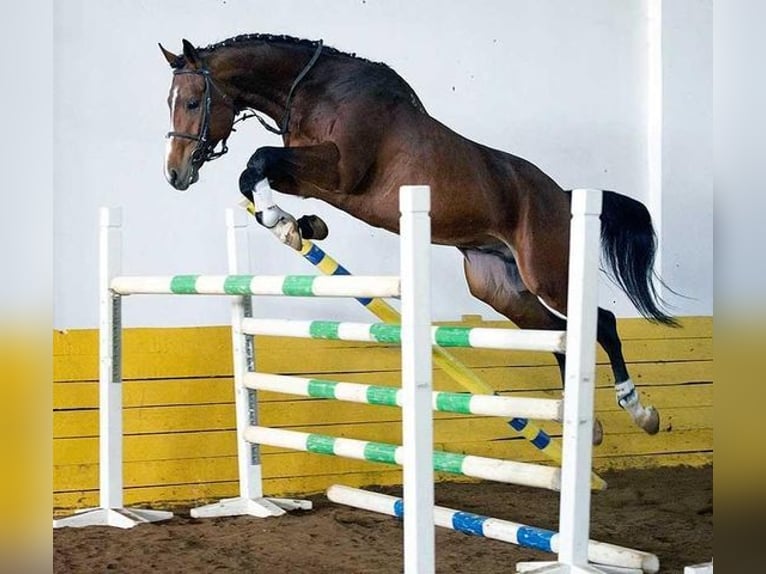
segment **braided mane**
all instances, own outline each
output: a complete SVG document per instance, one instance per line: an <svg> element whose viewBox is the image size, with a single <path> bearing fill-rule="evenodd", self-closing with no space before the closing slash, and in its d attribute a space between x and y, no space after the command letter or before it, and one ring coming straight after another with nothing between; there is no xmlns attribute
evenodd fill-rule
<svg viewBox="0 0 766 574"><path fill-rule="evenodd" d="M269 34L254 33L238 35L197 49L204 53L210 53L220 48L241 47L260 42L286 44L310 48L316 48L316 41L298 38L288 35L279 35ZM354 53L344 52L333 47L325 45L323 47L323 53L327 54L344 56L360 60L369 63L388 67L385 63L375 62L359 57Z"/></svg>

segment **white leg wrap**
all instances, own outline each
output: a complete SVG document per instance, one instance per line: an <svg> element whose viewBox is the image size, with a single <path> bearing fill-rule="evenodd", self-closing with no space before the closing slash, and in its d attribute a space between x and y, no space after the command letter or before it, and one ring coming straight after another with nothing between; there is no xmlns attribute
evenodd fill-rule
<svg viewBox="0 0 766 574"><path fill-rule="evenodd" d="M272 228L279 221L282 210L273 202L272 190L267 179L263 179L256 184L253 195L253 199L256 206L256 210L261 213L260 223L268 228Z"/></svg>
<svg viewBox="0 0 766 574"><path fill-rule="evenodd" d="M272 195L273 191L269 184L268 179L264 178L256 184L253 196L256 212L259 223L270 230L282 242L297 250L302 247L302 240L296 220L288 213L284 211L275 204Z"/></svg>
<svg viewBox="0 0 766 574"><path fill-rule="evenodd" d="M637 424L643 428L656 417L653 407L646 407L641 404L638 391L630 378L628 380L615 384L615 389L617 401L620 407L626 410Z"/></svg>

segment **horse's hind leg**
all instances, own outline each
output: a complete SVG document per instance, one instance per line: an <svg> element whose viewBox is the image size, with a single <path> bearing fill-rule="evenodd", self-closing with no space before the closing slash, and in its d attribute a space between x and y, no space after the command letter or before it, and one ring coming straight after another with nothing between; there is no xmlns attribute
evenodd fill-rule
<svg viewBox="0 0 766 574"><path fill-rule="evenodd" d="M658 411L653 407L646 407L641 404L638 391L635 387L628 372L622 352L621 342L617 332L616 319L613 313L599 307L598 314L597 339L599 343L608 355L615 380L615 389L618 405L628 412L635 423L649 434L655 434L659 431L660 419Z"/></svg>
<svg viewBox="0 0 766 574"><path fill-rule="evenodd" d="M618 405L629 413L635 424L650 434L655 434L659 431L660 419L658 411L652 406L646 407L641 404L638 391L635 387L631 379L626 366L616 325L616 319L613 313L603 308L598 308L597 337L598 342L606 352L610 362L615 382L615 391ZM563 381L565 374L565 356L561 354L555 354ZM599 428L594 427L594 444L599 444L597 437L602 431L599 423Z"/></svg>
<svg viewBox="0 0 766 574"><path fill-rule="evenodd" d="M545 308L534 294L530 292L521 280L515 261L506 246L497 246L496 250L462 249L464 257L464 269L470 292L475 297L485 302L498 312L504 315L520 328L532 329L565 330L567 321L556 316ZM594 445L602 444L603 436L603 428L598 420L594 418L593 437L592 441ZM560 372L562 383L564 382L565 356L559 353L554 353Z"/></svg>

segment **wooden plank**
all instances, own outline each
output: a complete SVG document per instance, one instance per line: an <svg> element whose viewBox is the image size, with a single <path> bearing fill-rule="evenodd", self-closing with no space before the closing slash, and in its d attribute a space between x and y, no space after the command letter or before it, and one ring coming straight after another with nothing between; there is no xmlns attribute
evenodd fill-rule
<svg viewBox="0 0 766 574"><path fill-rule="evenodd" d="M643 433L629 435L606 435L602 444L594 452L594 459L629 456L633 455L694 453L701 452L712 452L713 428L691 428L682 430L676 430L662 434L661 440L654 436Z"/></svg>
<svg viewBox="0 0 766 574"><path fill-rule="evenodd" d="M651 436L642 432L627 434L606 434L602 444L594 449L594 460L608 459L628 456L711 452L712 429L695 429L678 430L662 435ZM519 443L500 438L495 440L459 441L437 444L437 448L457 452L495 458L530 460L539 460L539 454L525 451L523 455L518 454Z"/></svg>
<svg viewBox="0 0 766 574"><path fill-rule="evenodd" d="M668 408L683 407L713 407L713 383L698 383L696 384L668 385L664 386L639 386L642 400L645 404L653 404L658 408L661 414ZM610 388L596 390L596 411L600 414L606 411L622 411L616 402L614 391Z"/></svg>
<svg viewBox="0 0 766 574"><path fill-rule="evenodd" d="M150 465L140 462L125 462L124 467L124 479L126 488L179 484L183 483L233 481L237 479L237 469L236 456L203 459L156 461ZM390 465L302 452L289 452L291 453L264 455L263 478L287 478L299 476L341 475L385 468ZM55 490L64 491L81 489L83 485L96 485L98 478L98 464L89 465L68 465L57 467L55 475Z"/></svg>
<svg viewBox="0 0 766 574"><path fill-rule="evenodd" d="M665 339L672 338L705 337L711 338L713 334L713 316L685 316L677 318L681 324L681 328L673 328L650 322L640 318L626 318L618 319L617 324L620 336L622 340L639 339ZM477 327L502 328L507 325L508 321L483 321L469 320L450 324L462 324Z"/></svg>
<svg viewBox="0 0 766 574"><path fill-rule="evenodd" d="M228 481L237 480L236 455L227 457L207 458L188 460L169 460L155 461L150 464L143 462L125 462L122 467L125 487L169 485L182 483ZM62 465L54 468L54 491L75 490L98 483L98 464L83 464L79 465Z"/></svg>
<svg viewBox="0 0 766 574"><path fill-rule="evenodd" d="M232 430L200 431L188 433L134 435L123 437L123 460L131 462L152 462L160 460L184 460L202 458L213 458L236 455L236 433ZM78 437L58 439L53 442L53 467L69 465L94 464L98 463L98 437Z"/></svg>
<svg viewBox="0 0 766 574"><path fill-rule="evenodd" d="M199 378L130 381L123 383L123 403L126 408L221 403L231 402L233 395L233 382L230 377L212 378ZM537 393L547 391L551 397L561 389L560 378L557 367L519 367L480 369L475 372L503 395L520 392L533 396ZM690 381L712 381L713 361L688 361L662 364L650 363L629 365L635 382L645 393L648 386L655 385L665 389L669 383L686 383ZM98 408L98 382L69 382L53 383L54 410ZM392 371L385 373L341 373L333 377L339 380L369 384L399 386L401 373ZM459 392L465 391L459 384L441 372L435 371L435 389ZM613 382L610 368L601 365L597 370L597 387L611 389ZM275 393L260 393L259 398L260 403L289 400L291 396ZM321 378L318 373L310 373L308 377Z"/></svg>
<svg viewBox="0 0 766 574"><path fill-rule="evenodd" d="M230 328L226 327L197 327L193 328L170 328L166 329L132 328L123 330L124 365L123 373L124 379L172 376L177 370L177 376L213 376L223 374L231 375L232 370ZM53 370L54 380L96 380L98 376L98 334L96 330L54 331L54 345Z"/></svg>
<svg viewBox="0 0 766 574"><path fill-rule="evenodd" d="M236 438L233 430L204 430L185 433L164 433L129 435L124 438L124 460L129 461L146 461L229 456L236 454ZM665 435L675 430L712 428L713 420L712 402L709 406L687 406L687 402L678 407L669 407L662 410L662 433L654 440L665 441ZM92 464L98 462L98 438L94 437L58 438L53 443L54 465L79 464ZM456 424L453 416L441 415L462 439L466 436L459 433L468 432L467 424L476 435L471 437L472 441L482 440L495 441L518 436L502 420L480 417L461 417L472 419L472 423ZM316 425L308 425L302 428L320 430L329 434L342 433L355 438L357 434L369 436L377 432L382 432L382 437L371 436L373 440L398 440L400 419L393 417L385 428L366 424L356 425L349 423L337 425L327 428ZM609 438L642 433L632 423L625 413L616 407L610 411L600 411L598 415ZM554 424L547 424L547 430L554 436L560 436L560 428ZM444 444L451 444L444 431L440 426L440 436ZM711 387L699 389L701 395L711 395ZM386 409L397 416L398 410Z"/></svg>
<svg viewBox="0 0 766 574"><path fill-rule="evenodd" d="M267 426L311 428L315 430L330 426L337 432L347 432L356 424L369 431L369 423L379 422L399 425L400 412L395 408L335 401L299 398L294 400L264 402L259 408L261 423ZM231 430L234 426L234 409L231 403L224 404L186 405L146 408L124 408L124 433L128 435L149 433L190 432L205 430ZM691 416L695 416L696 424L712 425L710 410L712 406L712 385L696 385L666 387L652 387L642 391L646 404L655 403L659 406L665 429L669 425L685 425ZM53 415L54 438L96 437L98 428L98 413L96 409L56 411ZM629 419L616 404L612 389L597 389L596 394L596 411L604 424L616 424L621 421L628 425ZM458 432L467 432L462 426L465 420L485 420L448 413L435 413L435 421L459 421L451 424L461 427ZM558 393L526 392L526 396L557 397ZM545 429L554 431L559 427L555 423L544 422L539 425ZM492 425L497 428L505 428L504 421L495 421ZM615 423L606 423L614 413Z"/></svg>
<svg viewBox="0 0 766 574"><path fill-rule="evenodd" d="M603 472L609 470L625 470L634 469L685 466L700 467L712 465L714 456L712 449L693 453L675 453L651 455L644 455L602 458L594 460L594 469L598 472Z"/></svg>
<svg viewBox="0 0 766 574"><path fill-rule="evenodd" d="M210 377L198 378L129 381L123 383L123 408L220 403L232 402L234 396L233 381L231 377L210 378ZM53 396L54 410L86 408L98 408L98 382L55 382Z"/></svg>
<svg viewBox="0 0 766 574"><path fill-rule="evenodd" d="M127 409L123 411L123 427L125 435L164 432L184 432L202 430L230 430L234 428L234 408L229 404L221 405L205 405ZM53 413L54 437L77 437L98 436L98 410L93 410L61 411Z"/></svg>
<svg viewBox="0 0 766 574"><path fill-rule="evenodd" d="M666 339L676 337L702 337L713 338L713 316L682 316L677 318L680 322L681 328L671 328L641 319L618 319L618 328L621 338L625 339L640 338Z"/></svg>
<svg viewBox="0 0 766 574"><path fill-rule="evenodd" d="M262 353L258 362L258 371L301 375L308 372L317 373L387 371L399 370L399 348L361 349L323 349L319 351L307 343L300 363L295 358L298 353L295 349L283 347L268 353ZM685 338L661 340L636 340L626 341L623 346L624 353L630 362L712 360L712 340L701 338ZM475 349L451 349L452 354L469 368L507 367L555 365L552 355L541 353L515 352ZM607 364L607 356L600 349L596 358L600 364Z"/></svg>

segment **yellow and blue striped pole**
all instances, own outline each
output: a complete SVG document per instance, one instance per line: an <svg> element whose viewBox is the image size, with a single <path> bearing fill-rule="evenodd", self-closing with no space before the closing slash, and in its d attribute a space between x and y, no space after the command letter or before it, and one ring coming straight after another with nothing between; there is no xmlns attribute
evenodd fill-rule
<svg viewBox="0 0 766 574"><path fill-rule="evenodd" d="M489 385L444 348L433 346L433 361L445 373L471 393L491 395L497 394ZM553 440L546 432L528 419L516 417L508 421L509 426L517 432L550 459L560 465L562 461L562 452L561 445ZM352 275L349 271L310 240L303 239L300 254L325 275ZM380 298L357 298L358 301L383 322L390 323L400 323L401 317L397 310ZM592 489L601 490L606 489L606 482L595 473L592 473ZM251 214L255 215L256 207L252 202L246 201L242 203Z"/></svg>

